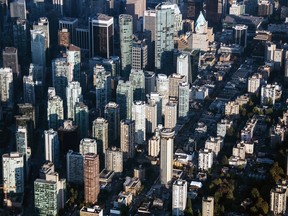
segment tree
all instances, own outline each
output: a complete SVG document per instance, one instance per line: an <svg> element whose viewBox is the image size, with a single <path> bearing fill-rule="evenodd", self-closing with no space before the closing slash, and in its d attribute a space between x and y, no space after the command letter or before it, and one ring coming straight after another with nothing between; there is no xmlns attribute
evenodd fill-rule
<svg viewBox="0 0 288 216"><path fill-rule="evenodd" d="M260 197L260 194L257 188L253 188L251 191L251 195L253 199L258 199L256 198Z"/></svg>
<svg viewBox="0 0 288 216"><path fill-rule="evenodd" d="M278 162L275 162L269 171L270 174L275 183L277 183L284 175L284 170L279 166Z"/></svg>
<svg viewBox="0 0 288 216"><path fill-rule="evenodd" d="M193 216L193 212L191 198L187 198L187 203L186 208L184 212L184 215L187 216Z"/></svg>
<svg viewBox="0 0 288 216"><path fill-rule="evenodd" d="M228 165L229 163L229 161L226 155L224 155L221 160L222 165Z"/></svg>

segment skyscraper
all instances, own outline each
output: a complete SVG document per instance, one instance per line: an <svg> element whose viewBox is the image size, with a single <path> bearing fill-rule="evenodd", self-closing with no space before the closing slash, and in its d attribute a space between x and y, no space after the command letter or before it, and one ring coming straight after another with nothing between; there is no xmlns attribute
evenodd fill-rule
<svg viewBox="0 0 288 216"><path fill-rule="evenodd" d="M58 96L54 96L48 99L47 115L48 127L53 129L56 130L61 126L64 119L64 115L63 100Z"/></svg>
<svg viewBox="0 0 288 216"><path fill-rule="evenodd" d="M126 78L128 78L132 65L132 53L133 33L133 19L131 15L125 14L121 14L119 17L119 26L120 38L121 62L122 76Z"/></svg>
<svg viewBox="0 0 288 216"><path fill-rule="evenodd" d="M233 35L234 43L244 48L246 48L247 42L247 32L248 26L244 25L237 25L233 27Z"/></svg>
<svg viewBox="0 0 288 216"><path fill-rule="evenodd" d="M52 79L53 87L55 88L56 92L56 94L62 98L64 100L66 100L66 87L68 86L68 82L72 81L72 75L68 73L68 65L66 60L68 60L65 58L59 58L52 60Z"/></svg>
<svg viewBox="0 0 288 216"><path fill-rule="evenodd" d="M155 92L151 92L147 97L148 104L156 104L157 106L157 125L160 124L162 124L163 120L162 119L162 98L159 93Z"/></svg>
<svg viewBox="0 0 288 216"><path fill-rule="evenodd" d="M179 83L178 90L178 118L186 118L188 114L189 110L189 84L186 82L182 82L184 83Z"/></svg>
<svg viewBox="0 0 288 216"><path fill-rule="evenodd" d="M31 76L23 76L23 87L24 101L25 103L29 103L35 105L36 100L35 91L35 84L33 80L33 77Z"/></svg>
<svg viewBox="0 0 288 216"><path fill-rule="evenodd" d="M114 146L113 147L106 150L105 159L105 169L110 170L108 171L113 171L116 173L122 173L123 171L123 152L119 149Z"/></svg>
<svg viewBox="0 0 288 216"><path fill-rule="evenodd" d="M76 29L78 26L79 21L78 20L77 18L67 17L61 17L63 18L59 19L59 29L61 30L65 28L66 29L67 29L70 35L70 40L72 44L76 44Z"/></svg>
<svg viewBox="0 0 288 216"><path fill-rule="evenodd" d="M143 70L140 70L132 69L129 77L129 81L130 81L133 87L133 100L145 100L145 76Z"/></svg>
<svg viewBox="0 0 288 216"><path fill-rule="evenodd" d="M158 74L156 80L156 88L158 93L163 96L168 94L166 93L169 93L169 80L167 76L168 75L162 74Z"/></svg>
<svg viewBox="0 0 288 216"><path fill-rule="evenodd" d="M108 16L104 14L98 14L95 16L89 17L89 43L90 57L92 57L99 56L104 58L108 58L113 55L114 32L114 28L113 17Z"/></svg>
<svg viewBox="0 0 288 216"><path fill-rule="evenodd" d="M14 78L18 78L20 74L20 68L18 60L18 52L16 48L14 47L5 47L2 53L3 55L3 67L10 67L12 70L14 77Z"/></svg>
<svg viewBox="0 0 288 216"><path fill-rule="evenodd" d="M181 83L185 81L186 80L185 76L178 74L174 73L169 76L169 97L178 97L178 89L179 83Z"/></svg>
<svg viewBox="0 0 288 216"><path fill-rule="evenodd" d="M191 62L190 58L192 58L187 54L181 54L177 56L177 74L179 74L185 76L185 81L189 83L190 84L192 84L192 73Z"/></svg>
<svg viewBox="0 0 288 216"><path fill-rule="evenodd" d="M46 37L45 32L44 32L41 30L30 30L31 38L31 49L32 59L32 63L35 64L45 67L46 67L46 43L45 45Z"/></svg>
<svg viewBox="0 0 288 216"><path fill-rule="evenodd" d="M91 203L93 204L97 202L97 199L100 191L99 176L99 157L97 154L89 153L84 155L84 201L87 203Z"/></svg>
<svg viewBox="0 0 288 216"><path fill-rule="evenodd" d="M17 152L10 152L12 153L2 155L2 160L3 180L3 191L5 194L14 193L24 193L24 159L22 154Z"/></svg>
<svg viewBox="0 0 288 216"><path fill-rule="evenodd" d="M160 132L160 138L161 136L160 143L160 178L161 184L163 184L167 187L170 182L171 184L171 182L173 175L173 159L174 141L174 137L175 133L173 129L169 128L163 128Z"/></svg>
<svg viewBox="0 0 288 216"><path fill-rule="evenodd" d="M120 119L131 119L132 117L132 103L134 99L133 98L133 88L132 83L128 81L124 82L123 80L120 80L117 87L116 92L116 101L120 108Z"/></svg>
<svg viewBox="0 0 288 216"><path fill-rule="evenodd" d="M67 153L66 157L67 165L66 163L67 169L67 181L70 183L79 184L83 184L84 180L84 168L83 170L84 163L84 159L83 155L78 152L74 152L71 150L70 149Z"/></svg>
<svg viewBox="0 0 288 216"><path fill-rule="evenodd" d="M155 62L154 57L155 59L155 47L156 29L156 11L154 10L146 10L144 13L143 30L144 32L148 32L148 33L150 36L150 38L146 38L149 40L147 41L148 49L147 66L149 69L150 70L154 70Z"/></svg>
<svg viewBox="0 0 288 216"><path fill-rule="evenodd" d="M45 141L45 159L46 161L50 161L57 166L59 165L60 159L60 147L58 137L58 133L52 129L50 129L44 131Z"/></svg>
<svg viewBox="0 0 288 216"><path fill-rule="evenodd" d="M206 18L208 21L210 23L214 25L219 24L220 20L221 21L223 9L223 1L221 0L208 0L206 4Z"/></svg>
<svg viewBox="0 0 288 216"><path fill-rule="evenodd" d="M81 140L79 146L79 152L83 155L87 154L88 153L92 153L97 154L97 143L95 139L85 138Z"/></svg>
<svg viewBox="0 0 288 216"><path fill-rule="evenodd" d="M108 139L109 141L108 134L108 126L109 128L108 122L106 119L99 117L93 121L92 126L92 137L96 139L97 143L98 154L105 154L106 150L108 147Z"/></svg>
<svg viewBox="0 0 288 216"><path fill-rule="evenodd" d="M155 91L156 81L156 77L154 72L152 71L146 71L144 72L145 78L145 95L150 94L150 93Z"/></svg>
<svg viewBox="0 0 288 216"><path fill-rule="evenodd" d="M67 118L70 119L74 119L75 117L75 104L82 101L82 89L79 82L75 81L70 81L72 82L69 82L67 87L66 88L66 93L67 111Z"/></svg>
<svg viewBox="0 0 288 216"><path fill-rule="evenodd" d="M135 144L144 144L144 143L146 139L146 110L145 101L134 101L132 107L132 120L136 121L135 122Z"/></svg>
<svg viewBox="0 0 288 216"><path fill-rule="evenodd" d="M127 0L126 3L126 13L132 16L133 18L133 32L141 31L142 30L136 27L138 26L137 24L144 15L144 11L146 10L146 0Z"/></svg>
<svg viewBox="0 0 288 216"><path fill-rule="evenodd" d="M213 216L214 214L214 197L207 196L209 197L203 197L202 202L202 215L209 216Z"/></svg>
<svg viewBox="0 0 288 216"><path fill-rule="evenodd" d="M16 18L27 19L26 10L26 4L25 0L15 0L12 2L10 2L10 17L12 18Z"/></svg>
<svg viewBox="0 0 288 216"><path fill-rule="evenodd" d="M66 51L67 57L68 70L68 74L71 74L72 78L73 81L77 81L80 82L80 72L81 56L81 52L80 48L72 44L70 44Z"/></svg>
<svg viewBox="0 0 288 216"><path fill-rule="evenodd" d="M38 22L33 24L33 30L38 30L43 32L45 36L45 46L46 50L50 48L50 40L49 25L49 21L47 17L40 17L38 20ZM46 53L47 55L49 54L47 53Z"/></svg>
<svg viewBox="0 0 288 216"><path fill-rule="evenodd" d="M77 102L75 106L75 117L74 119L76 124L79 128L79 135L80 139L87 137L88 137L89 127L89 113L88 106L81 102Z"/></svg>
<svg viewBox="0 0 288 216"><path fill-rule="evenodd" d="M119 137L120 133L119 134L120 124L120 108L118 104L114 102L109 102L105 107L104 115L106 120L108 121L108 129L109 145L112 146Z"/></svg>
<svg viewBox="0 0 288 216"><path fill-rule="evenodd" d="M79 151L79 142L78 127L77 125L73 125L73 121L71 120L65 120L63 124L58 130L58 134L60 146L60 150L61 154L62 155L66 154L68 150Z"/></svg>
<svg viewBox="0 0 288 216"><path fill-rule="evenodd" d="M171 101L170 101L165 105L164 122L164 126L167 128L174 128L176 126L177 120L177 103L175 103Z"/></svg>
<svg viewBox="0 0 288 216"><path fill-rule="evenodd" d="M157 126L157 104L153 102L149 102L151 103L147 103L145 108L146 126L146 132L150 134L154 133L155 129Z"/></svg>
<svg viewBox="0 0 288 216"><path fill-rule="evenodd" d="M146 68L148 61L148 47L146 43L146 40L134 40L132 46L132 68L134 69L141 70L146 69Z"/></svg>
<svg viewBox="0 0 288 216"><path fill-rule="evenodd" d="M13 108L14 102L14 92L13 77L13 73L11 68L0 68L0 89L1 87L0 96L0 102L3 108L4 107Z"/></svg>
<svg viewBox="0 0 288 216"><path fill-rule="evenodd" d="M120 147L123 154L124 159L126 160L129 158L133 158L135 149L134 147L135 139L135 122L134 120L124 119L120 121Z"/></svg>
<svg viewBox="0 0 288 216"><path fill-rule="evenodd" d="M187 182L184 180L179 179L174 182L172 188L172 214L175 215L184 215L185 207L186 209L187 195Z"/></svg>

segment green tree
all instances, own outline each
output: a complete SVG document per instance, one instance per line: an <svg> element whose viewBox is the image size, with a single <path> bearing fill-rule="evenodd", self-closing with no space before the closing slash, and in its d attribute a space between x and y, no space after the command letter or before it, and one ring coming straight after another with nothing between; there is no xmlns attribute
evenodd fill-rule
<svg viewBox="0 0 288 216"><path fill-rule="evenodd" d="M258 199L256 198L260 197L260 194L257 188L252 188L251 193L251 195L253 199Z"/></svg>
<svg viewBox="0 0 288 216"><path fill-rule="evenodd" d="M228 165L229 163L229 161L226 155L224 155L221 160L222 165Z"/></svg>
<svg viewBox="0 0 288 216"><path fill-rule="evenodd" d="M278 162L275 162L269 171L270 174L275 183L279 181L284 175L284 170L279 166Z"/></svg>
<svg viewBox="0 0 288 216"><path fill-rule="evenodd" d="M184 210L184 215L187 216L193 216L193 214L192 203L191 198L187 198L187 202L185 212Z"/></svg>

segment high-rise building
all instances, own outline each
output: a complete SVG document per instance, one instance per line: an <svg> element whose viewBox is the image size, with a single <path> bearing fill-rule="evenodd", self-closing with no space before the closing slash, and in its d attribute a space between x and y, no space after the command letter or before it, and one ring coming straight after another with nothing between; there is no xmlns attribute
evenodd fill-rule
<svg viewBox="0 0 288 216"><path fill-rule="evenodd" d="M207 197L203 197L202 202L202 215L205 216L203 215L208 216L213 216L214 214L214 197L209 197L209 196Z"/></svg>
<svg viewBox="0 0 288 216"><path fill-rule="evenodd" d="M45 77L46 77L44 73L44 69L43 66L37 65L31 63L29 69L29 76L30 74L33 78L33 81L36 82L36 86L37 84L41 85L39 84L44 84L45 82Z"/></svg>
<svg viewBox="0 0 288 216"><path fill-rule="evenodd" d="M185 82L186 79L185 76L178 74L174 73L169 76L169 97L178 97L178 92L179 84L183 82Z"/></svg>
<svg viewBox="0 0 288 216"><path fill-rule="evenodd" d="M234 43L244 48L246 48L247 42L247 32L248 26L244 25L242 25L238 24L240 25L236 25L233 27L233 31Z"/></svg>
<svg viewBox="0 0 288 216"><path fill-rule="evenodd" d="M63 100L58 96L54 96L48 99L47 115L48 127L53 129L56 130L61 126L64 119L64 115Z"/></svg>
<svg viewBox="0 0 288 216"><path fill-rule="evenodd" d="M24 101L25 103L29 103L35 105L36 100L35 91L35 84L33 80L33 77L29 75L30 76L23 76L23 91Z"/></svg>
<svg viewBox="0 0 288 216"><path fill-rule="evenodd" d="M108 129L109 127L108 122L106 119L99 117L93 121L92 126L92 137L96 139L97 143L98 154L105 154L106 150L108 147L108 143L109 138L108 137Z"/></svg>
<svg viewBox="0 0 288 216"><path fill-rule="evenodd" d="M133 158L135 149L134 150L135 136L135 122L134 120L124 119L120 121L120 146L121 150L123 153L124 160L126 160L129 158Z"/></svg>
<svg viewBox="0 0 288 216"><path fill-rule="evenodd" d="M84 171L83 167L84 163L84 159L83 155L78 152L75 152L71 150L70 149L67 153L66 157L67 167L67 181L70 183L79 184L83 184L84 180Z"/></svg>
<svg viewBox="0 0 288 216"><path fill-rule="evenodd" d="M92 208L83 206L80 210L80 216L100 216L104 215L103 213L103 209L99 206L97 205Z"/></svg>
<svg viewBox="0 0 288 216"><path fill-rule="evenodd" d="M69 74L67 60L66 58L58 58L53 60L52 61L52 79L53 87L55 88L56 92L56 94L62 98L63 100L65 99L66 101L66 87L68 86L68 82L72 81L72 74Z"/></svg>
<svg viewBox="0 0 288 216"><path fill-rule="evenodd" d="M58 134L60 146L60 149L61 155L65 155L66 154L68 150L79 151L79 137L78 126L74 125L72 120L65 120L63 124L58 130Z"/></svg>
<svg viewBox="0 0 288 216"><path fill-rule="evenodd" d="M169 2L164 2L166 3L161 3L157 5L155 9L156 11L156 25L155 54L155 65L156 69L162 72L167 72L171 71L172 67L171 68L173 54L172 52L174 48L174 34L177 29L179 22L181 23L182 17L179 9L177 5Z"/></svg>
<svg viewBox="0 0 288 216"><path fill-rule="evenodd" d="M163 96L167 95L169 92L169 77L168 79L167 75L163 74L158 74L156 80L156 88L158 93Z"/></svg>
<svg viewBox="0 0 288 216"><path fill-rule="evenodd" d="M148 51L147 64L147 68L150 70L154 70L155 62L154 57L155 59L155 42L156 34L155 36L156 30L156 11L154 10L147 10L144 12L143 31L146 32L151 37L147 38Z"/></svg>
<svg viewBox="0 0 288 216"><path fill-rule="evenodd" d="M29 30L28 21L25 19L18 18L13 24L13 43L14 47L18 50L18 54L19 60L20 63L28 61L30 47L28 46L29 34Z"/></svg>
<svg viewBox="0 0 288 216"><path fill-rule="evenodd" d="M153 134L157 126L157 104L152 102L151 103L147 103L145 108L146 126L146 133Z"/></svg>
<svg viewBox="0 0 288 216"><path fill-rule="evenodd" d="M248 87L247 91L250 93L259 93L261 81L261 75L259 74L256 74L252 75L252 76L248 78Z"/></svg>
<svg viewBox="0 0 288 216"><path fill-rule="evenodd" d="M184 215L185 207L186 209L187 195L187 181L179 179L174 182L172 188L172 214L177 216L182 215Z"/></svg>
<svg viewBox="0 0 288 216"><path fill-rule="evenodd" d="M148 155L152 157L158 157L160 150L160 138L156 136L151 137L148 141Z"/></svg>
<svg viewBox="0 0 288 216"><path fill-rule="evenodd" d="M258 16L268 17L269 16L273 14L273 3L271 1L267 0L259 0L258 3Z"/></svg>
<svg viewBox="0 0 288 216"><path fill-rule="evenodd" d="M68 67L68 74L71 74L72 78L73 81L77 81L80 82L80 72L81 56L81 52L80 48L72 44L70 44L66 51Z"/></svg>
<svg viewBox="0 0 288 216"><path fill-rule="evenodd" d="M15 193L24 193L24 159L22 154L17 152L10 152L12 153L2 155L2 160L3 180L3 190L4 194Z"/></svg>
<svg viewBox="0 0 288 216"><path fill-rule="evenodd" d="M105 169L110 170L108 171L113 171L116 173L122 173L123 171L123 152L119 149L114 146L113 147L106 150L105 159Z"/></svg>
<svg viewBox="0 0 288 216"><path fill-rule="evenodd" d="M46 67L46 36L44 31L40 30L30 30L31 38L31 47L32 63L38 65L45 67Z"/></svg>
<svg viewBox="0 0 288 216"><path fill-rule="evenodd" d="M38 20L38 22L33 24L33 28L34 30L38 30L43 32L45 36L45 46L46 50L49 49L50 45L50 40L49 25L49 21L47 17L40 17Z"/></svg>
<svg viewBox="0 0 288 216"><path fill-rule="evenodd" d="M207 148L199 150L198 165L198 169L202 170L207 171L212 168L213 162L213 154L214 154L211 149L205 149Z"/></svg>
<svg viewBox="0 0 288 216"><path fill-rule="evenodd" d="M16 48L14 47L5 47L2 53L3 55L3 67L10 67L12 70L14 77L14 78L18 78L20 74L20 67L18 61L18 52Z"/></svg>
<svg viewBox="0 0 288 216"><path fill-rule="evenodd" d="M145 95L152 93L150 92L155 92L156 81L156 77L154 72L152 71L146 71L144 72L145 78Z"/></svg>
<svg viewBox="0 0 288 216"><path fill-rule="evenodd" d="M14 92L13 77L13 73L11 68L0 68L0 89L1 87L0 96L0 102L3 108L4 107L13 108L14 102Z"/></svg>
<svg viewBox="0 0 288 216"><path fill-rule="evenodd" d="M221 20L223 13L222 15L223 9L223 0L208 0L206 4L206 18L208 21L210 23L214 25L219 24L219 23Z"/></svg>
<svg viewBox="0 0 288 216"><path fill-rule="evenodd" d="M163 120L162 122L162 97L158 94L160 93L155 92L151 92L147 97L148 104L154 104L154 102L157 106L157 125L160 124L162 124Z"/></svg>
<svg viewBox="0 0 288 216"><path fill-rule="evenodd" d="M146 40L134 40L132 46L132 68L137 70L141 70L146 69L146 68L148 61L148 47L146 43Z"/></svg>
<svg viewBox="0 0 288 216"><path fill-rule="evenodd" d="M146 0L127 0L126 3L126 13L132 16L133 18L133 32L141 31L141 29L139 28L137 28L137 24L144 15L144 11L146 10Z"/></svg>
<svg viewBox="0 0 288 216"><path fill-rule="evenodd" d="M135 144L144 144L144 143L146 139L146 108L145 101L134 101L132 107L132 120L136 121L135 122Z"/></svg>
<svg viewBox="0 0 288 216"><path fill-rule="evenodd" d="M119 137L120 133L119 134L120 122L120 108L118 104L114 102L109 102L105 107L104 115L106 120L108 121L108 130L109 144L111 147Z"/></svg>
<svg viewBox="0 0 288 216"><path fill-rule="evenodd" d="M173 175L173 161L174 141L174 137L175 133L173 129L169 128L162 128L160 132L160 159L160 178L161 184L165 185L167 187L170 182L171 184L171 182Z"/></svg>
<svg viewBox="0 0 288 216"><path fill-rule="evenodd" d="M76 29L78 26L79 21L78 20L77 18L67 17L62 17L59 21L59 28L60 30L65 28L66 30L67 28L70 35L70 40L72 44L76 44L79 45L76 42Z"/></svg>
<svg viewBox="0 0 288 216"><path fill-rule="evenodd" d="M237 3L237 1L234 1L231 5L229 9L229 14L231 15L235 15L237 16L245 14L245 4L243 3Z"/></svg>
<svg viewBox="0 0 288 216"><path fill-rule="evenodd" d="M128 78L132 65L132 54L133 34L133 19L131 15L125 14L121 14L119 17L119 28L120 38L121 44L120 42L121 60L121 68L123 73L122 74L123 77Z"/></svg>
<svg viewBox="0 0 288 216"><path fill-rule="evenodd" d="M190 55L186 54L181 54L177 56L177 73L184 76L185 77L185 81L189 83L190 84L192 84L192 75L191 64Z"/></svg>
<svg viewBox="0 0 288 216"><path fill-rule="evenodd" d="M177 103L175 103L170 101L165 105L164 122L164 126L167 128L174 128L176 126L177 120Z"/></svg>
<svg viewBox="0 0 288 216"><path fill-rule="evenodd" d="M69 33L68 29L64 28L59 30L58 31L58 45L61 46L66 47L66 48L71 44L70 37L70 31ZM79 46L78 42L77 45Z"/></svg>
<svg viewBox="0 0 288 216"><path fill-rule="evenodd" d="M131 82L133 89L133 100L145 100L145 76L143 70L140 70L132 69L130 74L129 77L129 81Z"/></svg>
<svg viewBox="0 0 288 216"><path fill-rule="evenodd" d="M284 75L285 80L287 83L288 75L288 51L286 51L285 55L284 66L285 64Z"/></svg>
<svg viewBox="0 0 288 216"><path fill-rule="evenodd" d="M25 114L26 115L18 115L14 116L16 121L16 128L21 127L25 127L27 131L27 143L29 147L33 146L33 136L34 126L33 117L29 115L29 116ZM17 152L19 150L18 148Z"/></svg>
<svg viewBox="0 0 288 216"><path fill-rule="evenodd" d="M63 15L63 0L53 0L52 2L54 10L58 12L62 17Z"/></svg>
<svg viewBox="0 0 288 216"><path fill-rule="evenodd" d="M270 210L274 215L278 215L285 214L287 207L287 189L286 189L280 186L282 185L277 185L276 187L271 189L270 194Z"/></svg>
<svg viewBox="0 0 288 216"><path fill-rule="evenodd" d="M99 157L97 154L89 153L84 155L84 201L87 203L91 203L93 204L97 202L97 199L100 191L99 174Z"/></svg>
<svg viewBox="0 0 288 216"><path fill-rule="evenodd" d="M59 166L60 158L60 148L57 131L53 130L54 129L44 130L45 142L45 159L46 161L50 161L57 166L58 164Z"/></svg>
<svg viewBox="0 0 288 216"><path fill-rule="evenodd" d="M196 20L199 15L201 10L202 12L203 8L203 1L199 0L185 0L184 3L184 9L183 16L185 19Z"/></svg>
<svg viewBox="0 0 288 216"><path fill-rule="evenodd" d="M186 118L188 114L189 110L189 84L186 82L182 82L184 83L179 83L178 90L178 118Z"/></svg>
<svg viewBox="0 0 288 216"><path fill-rule="evenodd" d="M86 28L87 27L82 28L78 27L80 28L76 28L76 38L75 45L76 45L81 48L81 51L85 51L85 53L89 53L89 31L88 27ZM71 39L71 36L70 37Z"/></svg>
<svg viewBox="0 0 288 216"><path fill-rule="evenodd" d="M132 117L132 103L134 99L133 98L133 88L132 83L128 81L124 82L125 81L121 80L118 83L118 85L116 91L116 101L120 108L120 119L131 119Z"/></svg>
<svg viewBox="0 0 288 216"><path fill-rule="evenodd" d="M80 154L84 155L88 153L92 153L97 154L97 143L95 139L87 138L85 138L81 140L79 146L79 150Z"/></svg>
<svg viewBox="0 0 288 216"><path fill-rule="evenodd" d="M96 108L100 116L103 116L103 113L105 105L110 101L111 97L111 73L107 71L106 71L104 67L99 65L96 65L94 68L94 82L96 94Z"/></svg>
<svg viewBox="0 0 288 216"><path fill-rule="evenodd" d="M66 93L67 111L67 118L70 119L74 119L75 117L75 106L77 102L81 102L82 100L82 89L79 82L75 81L70 81L72 82L69 82L67 87L66 88Z"/></svg>
<svg viewBox="0 0 288 216"><path fill-rule="evenodd" d="M10 2L10 17L12 18L16 18L27 19L26 8L26 4L25 0L15 0L12 2Z"/></svg>
<svg viewBox="0 0 288 216"><path fill-rule="evenodd" d="M104 58L108 58L113 55L114 50L113 46L114 40L114 28L113 17L108 16L104 14L98 14L95 16L89 17L89 45L90 57L92 57L99 56Z"/></svg>
<svg viewBox="0 0 288 216"><path fill-rule="evenodd" d="M35 215L56 215L62 207L63 209L66 202L66 179L59 179L59 174L54 171L54 167L53 163L49 162L43 165L40 171L40 177L34 181L34 197Z"/></svg>
<svg viewBox="0 0 288 216"><path fill-rule="evenodd" d="M80 139L82 139L86 137L88 137L89 127L89 113L88 106L81 102L77 102L75 105L75 122L76 124L79 128L79 135Z"/></svg>

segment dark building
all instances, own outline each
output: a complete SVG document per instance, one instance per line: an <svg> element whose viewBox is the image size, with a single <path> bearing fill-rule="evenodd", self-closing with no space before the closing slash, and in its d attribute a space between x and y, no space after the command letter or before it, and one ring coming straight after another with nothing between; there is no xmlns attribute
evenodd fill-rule
<svg viewBox="0 0 288 216"><path fill-rule="evenodd" d="M189 19L196 20L198 17L200 13L203 9L203 1L201 0L186 0L184 1L183 10L183 18L185 19Z"/></svg>
<svg viewBox="0 0 288 216"><path fill-rule="evenodd" d="M215 25L220 24L221 21L223 8L223 4L222 0L208 0L206 6L206 18L208 22L209 25Z"/></svg>
<svg viewBox="0 0 288 216"><path fill-rule="evenodd" d="M3 55L3 67L10 67L12 70L13 74L13 78L16 78L20 76L20 70L18 60L18 53L16 48L14 47L5 47L5 48L2 53Z"/></svg>
<svg viewBox="0 0 288 216"><path fill-rule="evenodd" d="M34 126L35 129L37 125L37 121L35 121L39 118L36 117L36 112L35 108L32 104L26 103L22 104L18 104L18 112L20 115L24 115L30 117L32 119Z"/></svg>
<svg viewBox="0 0 288 216"><path fill-rule="evenodd" d="M60 147L60 150L61 154L59 155L64 155L69 151L67 150L79 151L79 143L78 126L72 124L74 123L70 120L66 120L63 125L58 130L58 135Z"/></svg>

